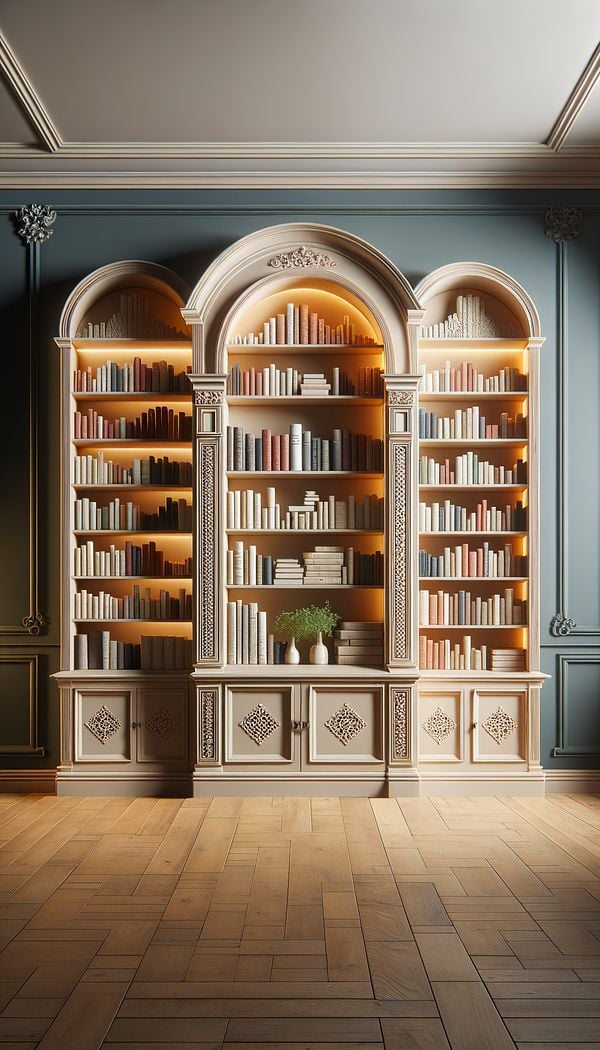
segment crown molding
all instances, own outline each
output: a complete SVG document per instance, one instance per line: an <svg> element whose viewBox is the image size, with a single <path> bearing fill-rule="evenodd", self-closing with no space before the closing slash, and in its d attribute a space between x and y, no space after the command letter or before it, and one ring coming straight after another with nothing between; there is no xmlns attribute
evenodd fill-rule
<svg viewBox="0 0 600 1050"><path fill-rule="evenodd" d="M248 171L243 170L198 172L192 171L43 171L21 170L0 172L0 189L21 191L91 189L116 189L145 190L149 189L230 190L308 189L351 190L499 189L515 189L546 188L600 189L600 170L544 170L539 168L530 171L472 170L449 171L439 170L383 171Z"/></svg>
<svg viewBox="0 0 600 1050"><path fill-rule="evenodd" d="M62 146L63 140L42 100L6 38L0 30L0 72L4 77L15 99L48 151L54 153Z"/></svg>
<svg viewBox="0 0 600 1050"><path fill-rule="evenodd" d="M375 160L397 161L402 160L465 160L556 159L556 151L547 144L532 142L458 142L446 143L424 142L203 142L61 142L52 152L57 159L86 161L97 159L116 161L135 159L163 161L186 160L214 161L221 160L230 162L248 160L264 162L298 160L317 162L351 160L371 163ZM47 158L47 150L20 143L0 143L0 158L18 160ZM570 147L561 151L561 158L576 157L582 159L600 157L600 145Z"/></svg>
<svg viewBox="0 0 600 1050"><path fill-rule="evenodd" d="M600 75L600 43L594 52L567 100L546 141L546 145L553 151L562 151L563 143L596 84Z"/></svg>

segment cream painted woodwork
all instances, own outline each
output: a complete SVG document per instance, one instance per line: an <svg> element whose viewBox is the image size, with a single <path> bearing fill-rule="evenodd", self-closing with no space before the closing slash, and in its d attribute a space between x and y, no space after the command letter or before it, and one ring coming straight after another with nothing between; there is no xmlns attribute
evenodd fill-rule
<svg viewBox="0 0 600 1050"><path fill-rule="evenodd" d="M540 673L539 626L539 355L543 341L537 309L523 288L511 276L489 265L465 262L442 267L425 278L415 290L424 309L423 332L419 341L419 365L428 372L468 362L489 377L510 366L526 376L526 389L498 393L432 392L421 381L418 404L427 411L452 417L454 410L476 405L490 423L504 410L509 414L522 413L526 421L526 436L517 440L420 440L420 455L454 462L454 457L472 452L493 463L509 466L517 456L525 460L526 482L515 486L461 484L419 486L419 498L426 505L449 499L474 511L477 502L486 499L488 506L513 507L518 499L525 505L527 518L522 531L420 532L419 548L435 555L456 544L489 542L490 549L500 549L507 540L514 547L513 553L527 557L527 572L506 576L420 577L419 588L431 591L468 591L475 600L512 587L515 598L526 601L527 617L524 626L467 625L462 627L420 626L420 635L438 640L448 636L452 645L468 634L473 648L487 647L488 659L492 648L519 648L525 651L525 669L521 672L422 669L419 684L419 760L423 791L455 790L465 777L474 777L479 785L506 778L522 793L543 793L544 775L540 765L540 691L545 676ZM470 295L480 298L490 323L485 338L475 334L453 338L431 338L429 326L442 324L456 311L457 297Z"/></svg>
<svg viewBox="0 0 600 1050"><path fill-rule="evenodd" d="M192 487L124 484L81 484L75 473L74 456L100 456L124 467L131 465L133 458L168 456L170 460L191 460L191 444L154 438L139 440L75 438L74 413L95 409L106 417L132 419L159 404L177 412L191 410L191 392L84 392L74 389L73 376L76 369L96 368L108 361L122 367L138 357L143 364L164 360L178 373L191 363L191 344L184 334L179 339L149 338L149 330L164 334L159 323L181 332L182 326L179 310L188 293L182 281L165 268L139 260L114 263L91 273L75 288L65 304L56 341L61 353L62 441L61 487L63 523L61 629L61 671L56 675L61 695L62 748L56 783L58 794L187 794L189 778L190 716L189 671L91 670L76 668L76 636L89 631L110 630L111 640L139 645L142 634L191 635L192 625L184 620L108 619L76 618L76 595L83 590L96 596L105 591L119 598L132 593L135 585L157 597L161 588L176 596L181 587L191 593L192 576L99 576L95 569L84 577L75 575L75 547L91 540L97 550L122 549L129 540L136 547L153 542L174 562L192 554L192 534L164 530L82 529L75 519L75 499L86 497L104 506L117 499L138 505L146 513L156 513L167 497L192 499ZM88 324L104 324L116 314L127 323L123 336L108 338L88 335ZM123 317L122 295L145 302L147 313Z"/></svg>
<svg viewBox="0 0 600 1050"><path fill-rule="evenodd" d="M434 272L413 292L405 277L370 244L342 230L305 222L266 228L233 244L207 269L185 303L178 279L150 263L117 263L87 277L67 300L58 341L63 357L63 603L61 672L62 754L57 780L59 793L239 795L408 795L455 793L543 794L545 776L540 764L539 577L539 351L543 341L534 304L512 277L481 263L457 263ZM72 579L74 536L71 418L74 404L70 384L80 323L106 294L132 286L158 291L180 310L191 332L193 452L193 669L186 671L75 671L73 598L79 581ZM516 583L518 595L527 599L527 627L470 629L476 645L525 648L527 663L523 672L433 671L419 667L419 546L444 539L419 536L419 456L428 447L418 436L418 409L441 400L418 390L423 361L438 366L448 355L456 362L474 355L497 368L516 364L528 373L527 392L504 400L521 402L528 419L527 438L517 443L527 463L527 482L518 488L527 504L527 528L518 536L519 552L528 556L527 575ZM381 666L310 665L306 646L299 665L228 663L227 601L257 602L271 624L279 611L326 599L344 619L383 622L384 656ZM244 472L227 470L227 427L234 424L254 433L271 424L274 432L286 432L293 421L322 434L340 426L382 438L385 450L383 472ZM244 586L227 582L227 549L234 536L276 555L297 556L316 541L385 552L383 586ZM275 485L282 506L301 502L308 488L339 497L376 492L384 501L383 527L369 535L359 532L228 529L227 492ZM301 371L338 365L351 373L370 364L383 368L383 394L379 398L230 396L226 380L233 363L263 365L282 360ZM261 329L263 321L291 301L361 320L370 345L240 345L235 335ZM518 338L425 340L421 325L440 324L455 308L456 296L480 294L491 319L517 327ZM489 593L489 582L470 578L469 585ZM498 406L498 401L474 395L472 401ZM483 494L472 486L469 500Z"/></svg>

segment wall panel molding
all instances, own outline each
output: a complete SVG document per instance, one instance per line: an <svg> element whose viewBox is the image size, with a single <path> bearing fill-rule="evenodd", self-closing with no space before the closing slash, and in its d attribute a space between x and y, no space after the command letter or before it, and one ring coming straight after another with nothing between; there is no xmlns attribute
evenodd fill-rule
<svg viewBox="0 0 600 1050"><path fill-rule="evenodd" d="M10 654L2 652L0 656L0 683L2 679L3 666L9 665L24 666L28 667L29 674L28 697L29 710L28 717L28 739L18 743L8 743L2 739L2 731L0 727L0 758L22 756L34 756L43 757L45 753L45 748L39 744L38 732L39 728L38 706L39 658L37 654L17 653ZM19 698L14 698L16 702Z"/></svg>
<svg viewBox="0 0 600 1050"><path fill-rule="evenodd" d="M589 653L577 654L564 652L556 654L556 679L557 723L557 745L551 751L551 757L572 757L579 758L584 757L598 759L600 755L600 723L598 723L598 733L597 742L584 747L576 746L569 746L568 706L569 702L569 667L581 665L586 666L600 665L600 653Z"/></svg>
<svg viewBox="0 0 600 1050"><path fill-rule="evenodd" d="M579 208L560 205L549 208L545 213L546 235L553 240L556 246L557 324L556 435L557 465L557 482L556 528L557 534L556 596L556 611L550 621L549 632L555 638L583 636L595 638L600 637L600 626L582 626L577 624L569 605L568 525L569 495L568 461L569 447L568 385L569 345L568 295L569 289L568 244L580 236L583 220L583 213Z"/></svg>
<svg viewBox="0 0 600 1050"><path fill-rule="evenodd" d="M28 370L29 456L29 576L27 588L28 608L24 609L20 624L0 625L0 638L29 635L38 637L47 625L47 616L41 612L39 605L39 338L38 315L41 263L40 249L42 244L52 236L57 213L47 205L32 204L23 207L13 215L15 231L26 248L27 349Z"/></svg>

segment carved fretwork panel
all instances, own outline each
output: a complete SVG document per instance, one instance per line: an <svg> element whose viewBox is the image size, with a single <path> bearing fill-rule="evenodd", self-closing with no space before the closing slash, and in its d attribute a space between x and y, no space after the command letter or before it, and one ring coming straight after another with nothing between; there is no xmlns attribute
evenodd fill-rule
<svg viewBox="0 0 600 1050"><path fill-rule="evenodd" d="M197 511L197 563L195 567L197 596L197 629L199 662L214 665L220 664L220 630L222 590L220 586L220 575L218 549L220 520L219 507L219 480L221 468L220 439L208 441L199 439L197 449L197 487L196 491Z"/></svg>
<svg viewBox="0 0 600 1050"><path fill-rule="evenodd" d="M389 447L388 473L389 515L388 527L390 531L389 550L389 659L390 665L406 663L411 658L410 645L411 632L408 617L410 606L410 573L408 563L408 532L410 499L409 495L410 475L410 444L405 441L391 440Z"/></svg>
<svg viewBox="0 0 600 1050"><path fill-rule="evenodd" d="M395 688L390 689L390 762L405 762L411 758L410 733L410 712L411 690L407 688Z"/></svg>
<svg viewBox="0 0 600 1050"><path fill-rule="evenodd" d="M220 692L218 687L197 687L198 748L197 761L202 764L216 764L220 762L220 739L219 735L220 715Z"/></svg>

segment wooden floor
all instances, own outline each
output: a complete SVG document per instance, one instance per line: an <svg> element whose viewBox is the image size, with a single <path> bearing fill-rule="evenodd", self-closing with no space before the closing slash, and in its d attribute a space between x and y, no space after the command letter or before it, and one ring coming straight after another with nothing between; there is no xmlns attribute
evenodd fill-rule
<svg viewBox="0 0 600 1050"><path fill-rule="evenodd" d="M51 1050L227 1048L231 1050L411 1050L504 1050L515 1045L523 1050L600 1048L600 798L555 796L550 799L254 799L244 800L64 799L30 796L0 796L0 998L0 1048Z"/></svg>

